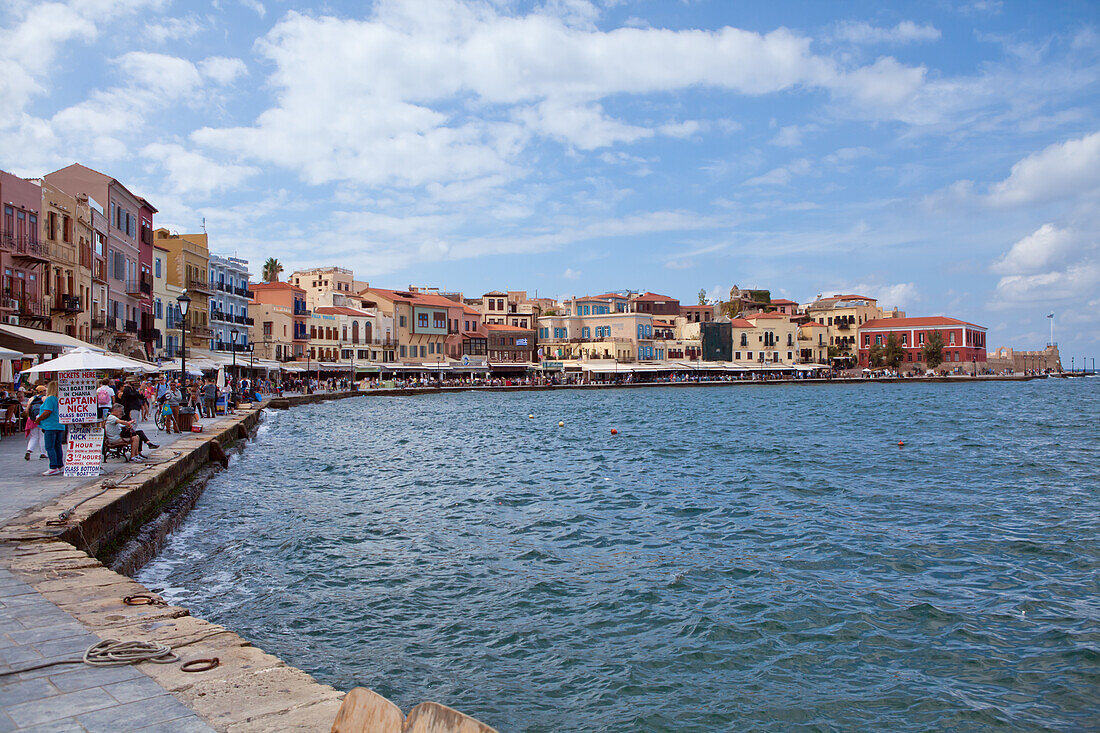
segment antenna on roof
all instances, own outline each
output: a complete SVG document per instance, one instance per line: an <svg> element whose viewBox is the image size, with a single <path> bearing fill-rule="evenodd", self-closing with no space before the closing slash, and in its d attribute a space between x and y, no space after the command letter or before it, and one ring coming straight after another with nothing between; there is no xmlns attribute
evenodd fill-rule
<svg viewBox="0 0 1100 733"><path fill-rule="evenodd" d="M207 233L205 216L202 219L202 229L205 235L206 232Z"/></svg>

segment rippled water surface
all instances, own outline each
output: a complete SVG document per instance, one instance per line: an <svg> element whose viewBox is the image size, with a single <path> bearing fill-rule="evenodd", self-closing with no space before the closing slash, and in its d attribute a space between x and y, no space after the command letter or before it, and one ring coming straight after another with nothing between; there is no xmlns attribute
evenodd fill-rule
<svg viewBox="0 0 1100 733"><path fill-rule="evenodd" d="M406 709L426 698L444 702L505 731L938 730L1095 730L1100 724L1100 378L1004 383L667 388L362 398L268 414L254 444L210 485L189 519L138 578L201 616L232 628L262 647L338 688L369 686Z"/></svg>

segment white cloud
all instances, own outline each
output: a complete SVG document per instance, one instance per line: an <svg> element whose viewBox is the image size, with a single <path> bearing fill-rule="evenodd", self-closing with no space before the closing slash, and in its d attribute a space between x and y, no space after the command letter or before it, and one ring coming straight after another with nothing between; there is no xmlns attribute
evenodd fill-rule
<svg viewBox="0 0 1100 733"><path fill-rule="evenodd" d="M924 72L884 58L873 66L848 70L830 58L812 53L810 39L783 28L764 34L727 27L712 31L622 27L600 32L592 23L594 8L588 3L556 2L525 15L508 14L512 5L439 0L382 0L365 21L288 13L256 46L275 69L268 81L276 93L276 103L247 127L201 129L194 134L195 142L293 169L311 183L343 180L372 185L416 186L432 180L443 184L485 175L524 175L520 155L535 139L548 138L580 151L632 144L660 135L687 137L705 128L699 121L646 124L618 119L606 113L604 101L613 96L674 92L702 85L736 94L761 95L801 87L822 89L839 99L877 105L875 115L889 117L888 105L911 94L923 82Z"/></svg>
<svg viewBox="0 0 1100 733"><path fill-rule="evenodd" d="M116 62L133 85L172 99L191 93L201 84L201 76L195 64L185 59L164 54L143 52L129 52L118 58Z"/></svg>
<svg viewBox="0 0 1100 733"><path fill-rule="evenodd" d="M255 12L260 18L264 18L266 15L266 7L258 0L240 0L241 4L245 7Z"/></svg>
<svg viewBox="0 0 1100 733"><path fill-rule="evenodd" d="M993 264L991 269L995 272L1005 274L1035 273L1064 263L1067 257L1075 252L1081 245L1079 237L1072 231L1059 228L1048 222L1035 231L1017 241L1003 257Z"/></svg>
<svg viewBox="0 0 1100 733"><path fill-rule="evenodd" d="M835 39L858 44L884 44L888 43L903 44L919 42L927 42L939 40L942 33L930 23L920 24L905 19L893 27L877 27L865 22L846 22L839 24L834 34Z"/></svg>
<svg viewBox="0 0 1100 733"><path fill-rule="evenodd" d="M774 145L784 147L797 147L801 145L801 133L800 128L796 125L782 127L779 132L770 142Z"/></svg>
<svg viewBox="0 0 1100 733"><path fill-rule="evenodd" d="M164 44L170 41L177 42L187 40L200 32L204 27L203 23L193 14L182 18L166 18L147 24L142 33L143 38L152 45L157 46Z"/></svg>
<svg viewBox="0 0 1100 733"><path fill-rule="evenodd" d="M870 282L861 282L854 284L845 284L840 287L829 289L828 293L851 293L876 298L879 306L885 310L889 310L894 307L904 310L910 308L921 300L921 296L915 283L911 282L892 283Z"/></svg>
<svg viewBox="0 0 1100 733"><path fill-rule="evenodd" d="M1084 137L1054 144L1039 152L1025 158L1014 165L1008 178L992 186L988 198L989 203L998 206L1019 206L1046 202L1062 198L1088 196L1100 188L1100 131Z"/></svg>
<svg viewBox="0 0 1100 733"><path fill-rule="evenodd" d="M581 276L582 272L568 268L563 272L563 278L570 280L577 280Z"/></svg>
<svg viewBox="0 0 1100 733"><path fill-rule="evenodd" d="M141 157L160 163L159 167L154 169L155 173L165 173L170 186L175 193L182 195L208 196L214 192L238 186L247 178L260 172L256 167L217 162L198 153L188 150L177 144L151 143L140 150Z"/></svg>
<svg viewBox="0 0 1100 733"><path fill-rule="evenodd" d="M198 67L202 74L221 85L229 85L239 77L247 74L247 67L241 59L224 57L209 57L199 62Z"/></svg>
<svg viewBox="0 0 1100 733"><path fill-rule="evenodd" d="M812 172L812 162L806 158L799 158L784 166L773 169L764 174L751 178L744 183L748 186L780 186L787 185L795 175L806 175Z"/></svg>

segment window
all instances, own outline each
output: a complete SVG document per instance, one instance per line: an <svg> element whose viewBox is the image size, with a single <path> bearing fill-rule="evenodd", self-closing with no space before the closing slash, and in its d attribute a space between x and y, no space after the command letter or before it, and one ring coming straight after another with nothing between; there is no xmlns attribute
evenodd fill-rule
<svg viewBox="0 0 1100 733"><path fill-rule="evenodd" d="M949 335L949 345L955 345L956 341L956 335L954 331L952 331Z"/></svg>
<svg viewBox="0 0 1100 733"><path fill-rule="evenodd" d="M158 257L155 261L155 278L162 278L161 271L161 266L162 262Z"/></svg>
<svg viewBox="0 0 1100 733"><path fill-rule="evenodd" d="M741 333L740 346L744 347L748 345L748 337L747 333L743 332Z"/></svg>
<svg viewBox="0 0 1100 733"><path fill-rule="evenodd" d="M402 315L399 318L399 326L402 328L406 327L406 316Z"/></svg>
<svg viewBox="0 0 1100 733"><path fill-rule="evenodd" d="M789 347L793 345L793 334L789 333L787 335L787 346Z"/></svg>
<svg viewBox="0 0 1100 733"><path fill-rule="evenodd" d="M406 346L402 344L399 348L400 353L400 357L404 358L405 357L407 356L406 350Z"/></svg>
<svg viewBox="0 0 1100 733"><path fill-rule="evenodd" d="M750 360L750 362L753 358L753 352L749 351L748 353L747 351L747 360Z"/></svg>
<svg viewBox="0 0 1100 733"><path fill-rule="evenodd" d="M433 327L437 329L446 329L448 325L448 320L445 313L441 312L433 312Z"/></svg>
<svg viewBox="0 0 1100 733"><path fill-rule="evenodd" d="M272 335L273 323L272 321L264 321L263 324L263 334L265 337L269 337Z"/></svg>
<svg viewBox="0 0 1100 733"><path fill-rule="evenodd" d="M418 313L417 318L418 328L428 328L428 313Z"/></svg>
<svg viewBox="0 0 1100 733"><path fill-rule="evenodd" d="M427 357L426 356L426 347L422 345L421 347L420 345L420 354L421 358Z"/></svg>

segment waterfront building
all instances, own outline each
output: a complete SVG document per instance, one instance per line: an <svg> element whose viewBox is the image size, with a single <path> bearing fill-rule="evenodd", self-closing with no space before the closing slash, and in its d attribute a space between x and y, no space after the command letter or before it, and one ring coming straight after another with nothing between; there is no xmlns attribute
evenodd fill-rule
<svg viewBox="0 0 1100 733"><path fill-rule="evenodd" d="M858 330L859 364L864 367L868 366L871 345L885 346L890 335L896 336L906 355L901 366L924 367L923 349L932 333L939 332L943 339L943 366L947 368L961 367L973 370L985 368L987 359L986 344L986 329L975 324L943 316L905 318L884 318L868 321L861 325Z"/></svg>
<svg viewBox="0 0 1100 733"><path fill-rule="evenodd" d="M48 248L40 241L39 214L42 198L40 185L0 170L0 203L3 207L0 222L0 264L3 274L3 297L0 301L0 313L5 323L42 327L49 323L50 313L49 304L43 300L41 284L48 261Z"/></svg>
<svg viewBox="0 0 1100 733"><path fill-rule="evenodd" d="M486 364L488 359L488 333L481 319L481 313L469 305L464 303L460 325L460 334L462 341L459 357L469 357L470 363Z"/></svg>
<svg viewBox="0 0 1100 733"><path fill-rule="evenodd" d="M537 318L543 312L545 299L540 299L536 301L529 299L526 291L492 291L483 295L475 307L480 310L480 314L485 324L497 324L526 329L532 329L536 327Z"/></svg>
<svg viewBox="0 0 1100 733"><path fill-rule="evenodd" d="M680 301L671 297L648 292L632 296L629 301L629 309L635 312L664 317L675 317L680 315Z"/></svg>
<svg viewBox="0 0 1100 733"><path fill-rule="evenodd" d="M680 306L680 316L690 322L703 323L715 320L715 306L707 304L702 305Z"/></svg>
<svg viewBox="0 0 1100 733"><path fill-rule="evenodd" d="M48 329L87 341L91 340L89 297L91 292L91 262L92 240L91 212L86 195L72 196L46 181L41 182L40 228L39 239L50 253L42 281L43 297L49 303L51 316Z"/></svg>
<svg viewBox="0 0 1100 733"><path fill-rule="evenodd" d="M534 329L528 329L510 325L509 324L484 324L487 335L488 358L491 369L496 372L520 369L525 370L527 365L533 363L535 355L534 340Z"/></svg>
<svg viewBox="0 0 1100 733"><path fill-rule="evenodd" d="M999 347L993 352L987 353L987 367L996 372L1011 371L1015 373L1023 373L1030 370L1061 372L1063 368L1057 343L1050 343L1042 350L1017 350L1010 347Z"/></svg>
<svg viewBox="0 0 1100 733"><path fill-rule="evenodd" d="M856 331L864 324L877 319L902 317L906 315L895 308L888 313L879 307L876 299L855 294L837 294L829 297L821 297L806 306L805 311L814 320L825 325L828 330L828 343L832 348L830 353L838 357L853 357L857 355L859 348Z"/></svg>
<svg viewBox="0 0 1100 733"><path fill-rule="evenodd" d="M567 302L563 315L543 315L538 320L538 342L543 352L542 359L614 359L625 362L641 359L653 359L653 316L647 313L625 312L610 312L611 306L608 302L589 298L578 298ZM579 311L586 315L574 315Z"/></svg>
<svg viewBox="0 0 1100 733"><path fill-rule="evenodd" d="M359 362L378 362L387 363L395 361L395 341L393 335L393 322L374 307L360 308L348 306L317 306L312 313L335 317L338 334L337 341L341 361L354 359Z"/></svg>
<svg viewBox="0 0 1100 733"><path fill-rule="evenodd" d="M349 269L334 266L295 271L287 278L287 282L302 289L306 295L307 308L312 309L322 306L337 306L354 305L350 301L360 291L355 289L354 273ZM364 289L369 286L364 283Z"/></svg>
<svg viewBox="0 0 1100 733"><path fill-rule="evenodd" d="M799 304L795 301L781 298L779 299L772 299L770 302L771 309L776 312L791 316L797 315L799 311Z"/></svg>
<svg viewBox="0 0 1100 733"><path fill-rule="evenodd" d="M733 340L732 325L729 320L713 321L691 321L699 328L702 347L702 358L707 361L717 361L728 362L733 361Z"/></svg>
<svg viewBox="0 0 1100 733"><path fill-rule="evenodd" d="M758 363L792 365L798 361L797 326L788 315L777 312L765 312L749 315L745 319L754 325L756 340L754 352ZM750 338L750 346L753 345Z"/></svg>
<svg viewBox="0 0 1100 733"><path fill-rule="evenodd" d="M91 342L103 346L109 334L106 330L108 299L108 234L109 224L107 216L102 206L92 198L88 198L91 227L92 247L90 308Z"/></svg>
<svg viewBox="0 0 1100 733"><path fill-rule="evenodd" d="M91 329L94 342L121 353L144 357L148 356L153 343L151 251L143 257L142 240L152 241L149 235L143 233L143 227L151 228L153 214L157 211L147 200L134 194L118 180L80 164L73 164L46 175L44 181L73 196L83 194L98 203L103 203L106 219L106 312L102 330ZM143 270L142 265L146 260L150 269Z"/></svg>
<svg viewBox="0 0 1100 733"><path fill-rule="evenodd" d="M174 234L163 228L158 228L155 233L155 243L169 252L167 277L168 283L184 289L191 299L186 319L187 343L188 354L192 349L209 350L213 334L210 324L210 298L212 291L208 276L208 266L209 256L207 233Z"/></svg>
<svg viewBox="0 0 1100 733"><path fill-rule="evenodd" d="M361 299L374 303L379 312L393 320L396 337L397 360L409 364L441 363L446 359L448 338L452 336L459 345L462 341L458 326L462 319L463 304L438 295L409 291L399 291L370 287L358 293Z"/></svg>
<svg viewBox="0 0 1100 733"><path fill-rule="evenodd" d="M337 315L333 313L321 313L315 308L310 311L309 326L309 343L307 348L308 360L317 361L337 361L340 348L339 332L338 328Z"/></svg>
<svg viewBox="0 0 1100 733"><path fill-rule="evenodd" d="M233 348L233 330L237 331L236 348L237 352L246 351L254 321L248 311L251 294L249 288L250 275L247 260L234 257L210 254L208 258L208 271L211 296L209 300L209 320L212 333L210 348L216 352L231 352Z"/></svg>
<svg viewBox="0 0 1100 733"><path fill-rule="evenodd" d="M160 245L153 245L153 309L154 325L158 334L154 342L154 356L169 359L179 357L182 334L181 323L182 319L177 298L185 291L182 287L169 283L168 274L170 255L169 251Z"/></svg>
<svg viewBox="0 0 1100 733"><path fill-rule="evenodd" d="M825 325L813 320L809 320L798 324L798 351L799 361L805 363L828 364L828 330Z"/></svg>
<svg viewBox="0 0 1100 733"><path fill-rule="evenodd" d="M276 282L255 283L251 285L252 299L249 304L249 314L255 323L252 340L255 345L254 357L279 361L306 360L309 343L309 329L311 312L306 305L306 294L303 289L286 282Z"/></svg>

